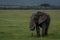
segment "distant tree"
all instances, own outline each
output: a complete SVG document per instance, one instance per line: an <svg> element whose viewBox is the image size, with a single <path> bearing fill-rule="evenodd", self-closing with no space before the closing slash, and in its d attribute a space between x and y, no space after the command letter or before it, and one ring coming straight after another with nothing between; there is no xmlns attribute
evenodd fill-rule
<svg viewBox="0 0 60 40"><path fill-rule="evenodd" d="M46 3L39 5L44 9L48 9L46 8L50 7L50 4Z"/></svg>

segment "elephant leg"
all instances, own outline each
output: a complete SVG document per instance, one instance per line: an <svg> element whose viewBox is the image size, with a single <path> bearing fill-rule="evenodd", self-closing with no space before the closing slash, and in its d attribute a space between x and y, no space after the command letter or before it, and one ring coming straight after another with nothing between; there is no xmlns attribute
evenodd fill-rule
<svg viewBox="0 0 60 40"><path fill-rule="evenodd" d="M40 37L40 31L38 23L36 23L36 27L37 37Z"/></svg>
<svg viewBox="0 0 60 40"><path fill-rule="evenodd" d="M48 30L50 22L50 20L47 20L46 25L45 31L45 35L48 35Z"/></svg>
<svg viewBox="0 0 60 40"><path fill-rule="evenodd" d="M43 23L42 26L42 36L45 36L46 30L45 32L46 27L46 23Z"/></svg>
<svg viewBox="0 0 60 40"><path fill-rule="evenodd" d="M49 23L46 23L45 34L45 35L49 35L48 34Z"/></svg>
<svg viewBox="0 0 60 40"><path fill-rule="evenodd" d="M48 35L48 25L45 29L45 35Z"/></svg>

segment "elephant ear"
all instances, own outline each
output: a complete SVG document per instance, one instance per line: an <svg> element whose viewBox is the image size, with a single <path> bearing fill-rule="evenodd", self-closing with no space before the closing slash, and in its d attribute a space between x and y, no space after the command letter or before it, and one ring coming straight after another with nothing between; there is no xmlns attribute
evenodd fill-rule
<svg viewBox="0 0 60 40"><path fill-rule="evenodd" d="M31 31L34 31L35 27L34 16L33 14L31 17L31 18L30 22L29 27Z"/></svg>
<svg viewBox="0 0 60 40"><path fill-rule="evenodd" d="M38 23L40 24L44 22L47 18L47 15L43 14L45 15L40 16L39 19Z"/></svg>

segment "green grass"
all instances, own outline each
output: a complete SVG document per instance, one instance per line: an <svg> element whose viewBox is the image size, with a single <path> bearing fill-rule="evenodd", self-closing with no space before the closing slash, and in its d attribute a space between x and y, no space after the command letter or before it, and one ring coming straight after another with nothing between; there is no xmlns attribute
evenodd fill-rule
<svg viewBox="0 0 60 40"><path fill-rule="evenodd" d="M37 38L36 35L36 32L34 30L34 34L35 36L32 37L31 35L31 31L29 29L29 24L30 18L32 14L33 13L37 11L44 11L42 10L0 10L0 40L60 40L60 10L45 10L44 12L48 13L50 15L51 19L49 30L49 32L47 33L49 33L47 37L41 37Z"/></svg>

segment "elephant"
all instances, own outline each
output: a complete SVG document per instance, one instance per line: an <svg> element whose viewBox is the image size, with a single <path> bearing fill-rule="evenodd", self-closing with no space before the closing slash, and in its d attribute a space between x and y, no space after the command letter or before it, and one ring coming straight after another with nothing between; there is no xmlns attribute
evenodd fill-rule
<svg viewBox="0 0 60 40"><path fill-rule="evenodd" d="M29 26L30 30L33 31L36 29L37 37L40 37L40 28L42 28L42 35L43 37L48 35L48 30L50 22L50 16L46 13L39 11L37 12L32 14Z"/></svg>

